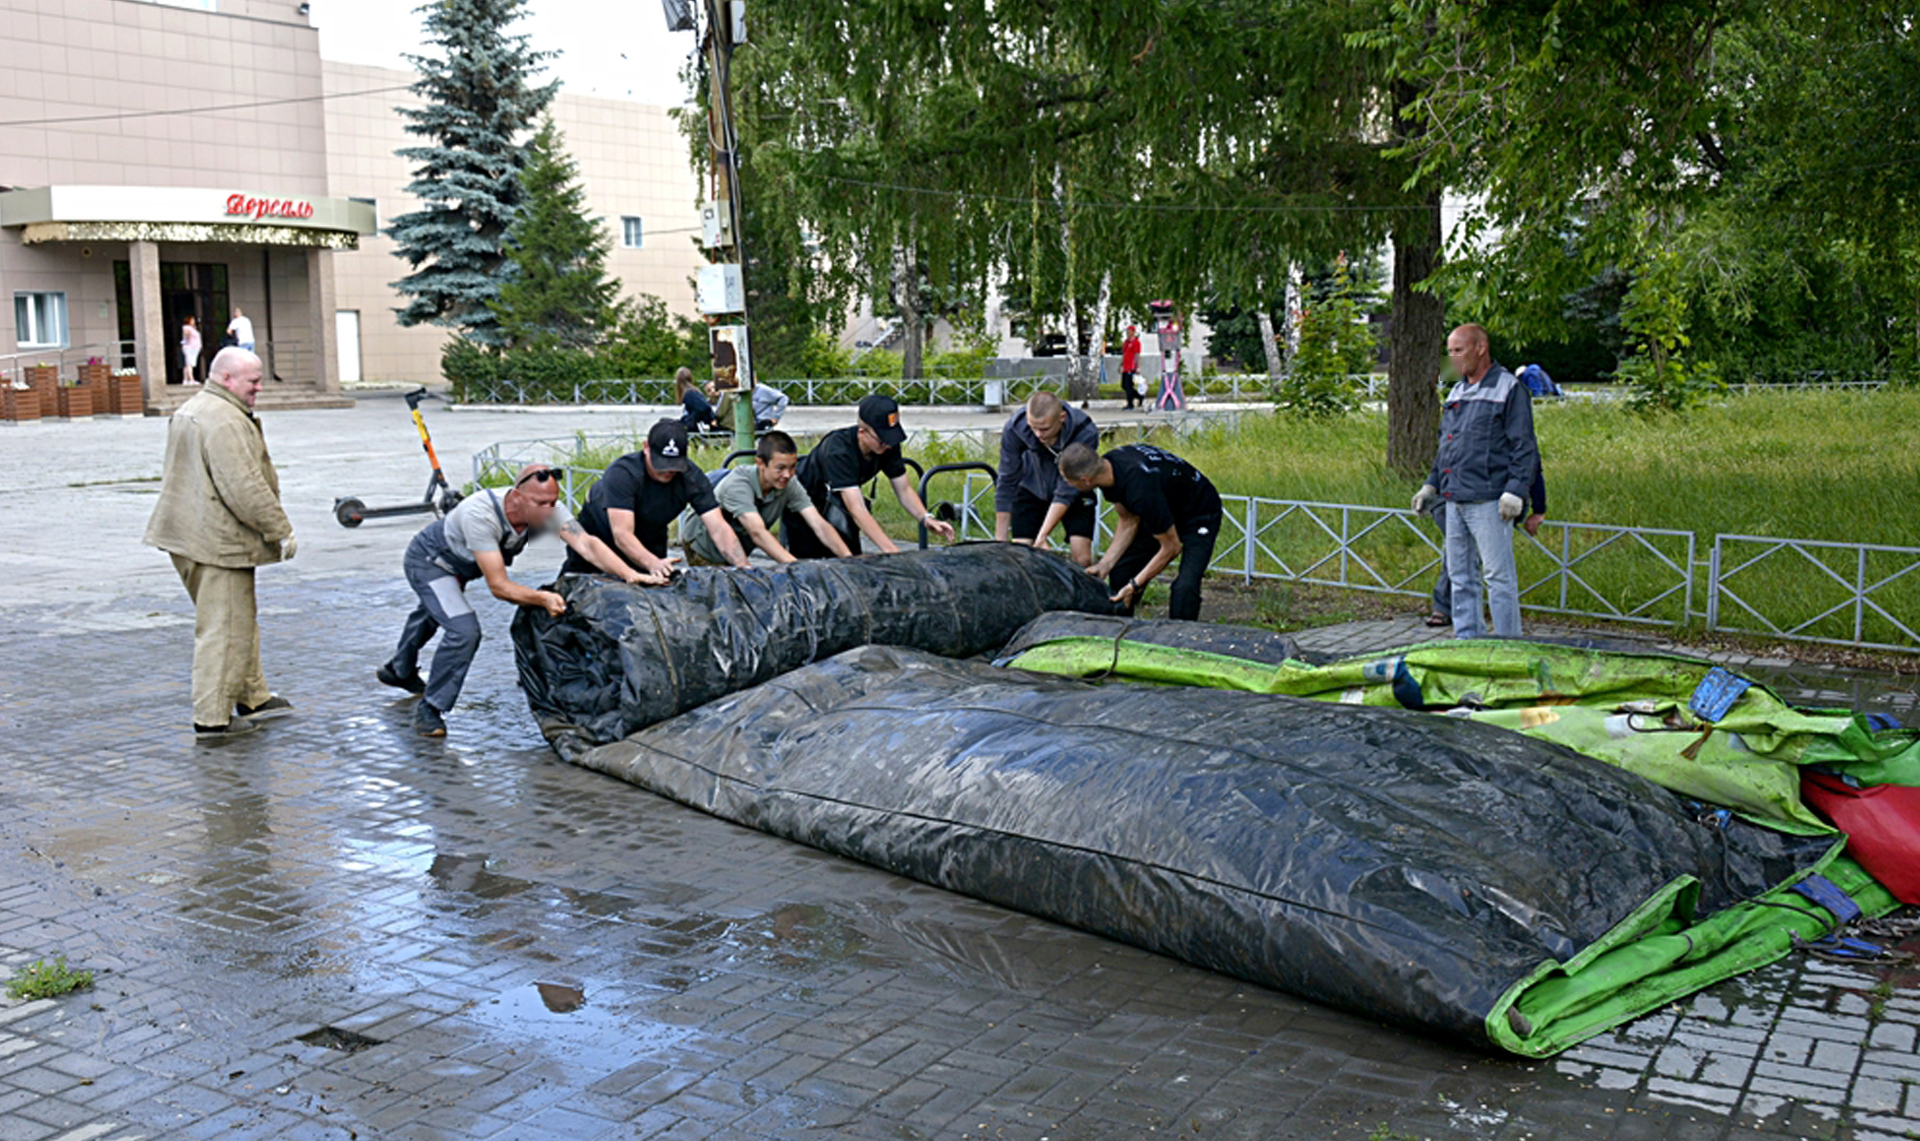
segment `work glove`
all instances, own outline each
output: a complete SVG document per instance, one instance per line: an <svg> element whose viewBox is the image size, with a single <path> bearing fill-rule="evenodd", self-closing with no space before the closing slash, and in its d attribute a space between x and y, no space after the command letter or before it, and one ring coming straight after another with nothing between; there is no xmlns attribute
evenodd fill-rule
<svg viewBox="0 0 1920 1141"><path fill-rule="evenodd" d="M284 562L293 560L297 550L297 540L291 533L280 542L280 561Z"/></svg>
<svg viewBox="0 0 1920 1141"><path fill-rule="evenodd" d="M1439 495L1437 488L1430 484L1423 484L1412 500L1412 510L1416 513L1424 513L1433 500Z"/></svg>
<svg viewBox="0 0 1920 1141"><path fill-rule="evenodd" d="M1524 502L1520 497L1511 493L1503 493L1499 501L1499 513L1502 519L1509 522L1519 519L1524 509Z"/></svg>

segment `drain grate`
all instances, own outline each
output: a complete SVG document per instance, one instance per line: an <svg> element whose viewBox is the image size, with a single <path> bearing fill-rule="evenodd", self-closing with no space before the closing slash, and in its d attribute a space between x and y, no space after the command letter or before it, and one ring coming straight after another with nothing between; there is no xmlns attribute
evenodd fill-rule
<svg viewBox="0 0 1920 1141"><path fill-rule="evenodd" d="M297 1036L297 1040L306 1044L332 1049L351 1054L382 1043L382 1041L353 1031L331 1026L323 1026L315 1030Z"/></svg>

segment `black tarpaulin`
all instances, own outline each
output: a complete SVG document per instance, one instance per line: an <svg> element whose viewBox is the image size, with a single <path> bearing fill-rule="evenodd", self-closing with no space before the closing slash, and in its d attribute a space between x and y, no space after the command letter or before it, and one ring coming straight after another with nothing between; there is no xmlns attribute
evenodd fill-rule
<svg viewBox="0 0 1920 1141"><path fill-rule="evenodd" d="M1478 724L1393 709L1344 706L1244 692L1087 683L871 646L772 678L572 759L734 822L1319 1001L1477 1042L1495 1040L1487 1022L1524 982L1606 940L1682 928L1695 917L1763 893L1830 856L1832 842L1696 820L1674 795L1634 775L1557 746Z"/></svg>
<svg viewBox="0 0 1920 1141"><path fill-rule="evenodd" d="M810 561L768 569L692 568L670 587L632 587L599 576L564 578L556 588L569 600L569 612L558 620L535 608L522 608L511 624L521 682L543 734L564 753L620 736L846 649L869 644L902 646L960 658L999 648L1022 625L1047 610L1114 611L1104 584L1058 555L1009 544L980 544L855 559Z"/></svg>

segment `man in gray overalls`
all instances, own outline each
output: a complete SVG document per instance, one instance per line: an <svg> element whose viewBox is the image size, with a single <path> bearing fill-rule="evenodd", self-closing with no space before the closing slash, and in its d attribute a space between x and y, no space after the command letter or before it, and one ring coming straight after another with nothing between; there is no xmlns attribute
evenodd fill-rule
<svg viewBox="0 0 1920 1141"><path fill-rule="evenodd" d="M435 738L447 734L443 714L452 710L481 640L480 622L464 595L465 584L484 577L493 596L517 605L542 607L557 618L567 607L561 595L520 585L507 576L507 567L534 536L551 532L596 567L629 583L659 584L664 578L639 572L586 531L558 501L561 469L529 464L505 493L484 488L420 531L410 543L404 558L405 575L420 601L407 620L394 656L375 670L378 681L422 696L412 719L419 734ZM442 635L427 682L418 675L418 654L437 631Z"/></svg>

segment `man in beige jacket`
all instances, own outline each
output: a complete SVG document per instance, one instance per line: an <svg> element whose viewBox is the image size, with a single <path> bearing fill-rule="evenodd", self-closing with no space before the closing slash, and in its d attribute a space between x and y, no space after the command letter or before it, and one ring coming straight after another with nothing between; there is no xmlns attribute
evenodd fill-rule
<svg viewBox="0 0 1920 1141"><path fill-rule="evenodd" d="M214 357L206 385L175 412L170 421L160 494L143 541L168 553L197 609L192 679L194 730L202 739L215 740L254 729L252 717L290 712L290 703L269 691L261 668L255 594L255 567L293 558L296 547L291 525L279 501L279 485L253 405L262 386L263 364L254 353L229 346Z"/></svg>

